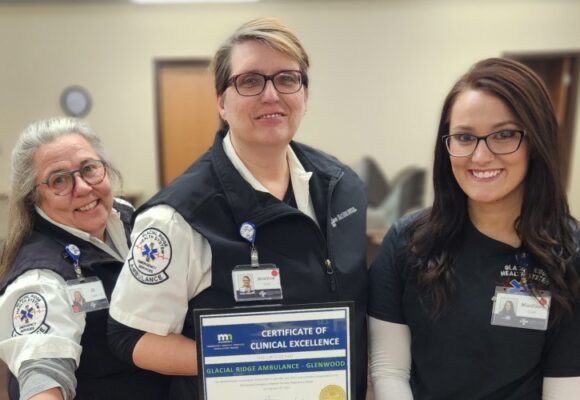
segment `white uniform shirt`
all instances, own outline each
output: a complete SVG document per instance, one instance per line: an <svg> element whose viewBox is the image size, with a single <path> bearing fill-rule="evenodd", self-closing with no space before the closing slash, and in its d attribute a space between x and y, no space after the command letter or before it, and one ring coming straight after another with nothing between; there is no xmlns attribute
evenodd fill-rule
<svg viewBox="0 0 580 400"><path fill-rule="evenodd" d="M164 336L170 333L181 333L188 308L189 301L211 285L211 273L212 257L210 244L203 236L193 229L185 219L171 207L166 205L158 205L148 209L137 216L131 235L132 247L113 293L110 309L110 315L121 324L140 330ZM306 172L292 149L288 146L288 161L292 185L298 209L317 222L309 191L309 182L312 172ZM256 191L269 192L251 173L236 154L228 133L223 141L224 151L238 172ZM147 257L156 250L152 257Z"/></svg>
<svg viewBox="0 0 580 400"><path fill-rule="evenodd" d="M70 358L75 360L78 367L82 349L80 345L81 337L85 327L85 313L73 314L66 290L66 284L63 278L55 272L44 269L36 269L28 271L20 276L7 287L5 292L0 298L0 357L16 377L23 361L45 358ZM107 236L119 253L102 241L80 230L59 224L52 220L41 210L37 209L41 217L82 239L90 242L122 262L128 250L124 228L119 213L115 209L111 212L106 225Z"/></svg>

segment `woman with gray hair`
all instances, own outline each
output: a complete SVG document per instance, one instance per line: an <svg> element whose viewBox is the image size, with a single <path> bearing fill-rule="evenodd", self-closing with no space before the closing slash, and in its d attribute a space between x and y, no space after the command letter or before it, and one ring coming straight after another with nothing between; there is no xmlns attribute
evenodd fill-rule
<svg viewBox="0 0 580 400"><path fill-rule="evenodd" d="M100 140L85 122L71 118L54 118L33 123L20 135L12 154L12 182L9 210L8 238L0 263L0 357L8 366L13 375L10 381L10 395L12 399L118 399L136 396L142 399L161 399L165 391L164 378L153 373L140 370L114 357L107 348L106 329L108 301L128 250L129 223L133 210L132 205L113 197L110 177L120 179L119 173L107 160ZM75 293L80 293L87 300L82 310L74 307Z"/></svg>

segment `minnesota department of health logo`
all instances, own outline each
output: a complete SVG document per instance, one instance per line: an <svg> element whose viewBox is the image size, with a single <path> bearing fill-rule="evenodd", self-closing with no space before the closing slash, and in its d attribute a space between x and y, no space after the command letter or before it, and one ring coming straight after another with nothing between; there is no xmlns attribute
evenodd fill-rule
<svg viewBox="0 0 580 400"><path fill-rule="evenodd" d="M16 302L13 313L13 336L26 335L36 333L47 333L50 328L45 322L47 314L47 304L44 298L40 294L31 292L21 296Z"/></svg>
<svg viewBox="0 0 580 400"><path fill-rule="evenodd" d="M217 334L217 339L218 343L232 343L233 341L233 335L230 333L221 333Z"/></svg>
<svg viewBox="0 0 580 400"><path fill-rule="evenodd" d="M172 250L171 245L166 235L158 229L150 228L142 232L137 238L131 250L131 257L128 262L131 272L136 279L146 284L158 284L168 279L168 275L165 271L171 262Z"/></svg>

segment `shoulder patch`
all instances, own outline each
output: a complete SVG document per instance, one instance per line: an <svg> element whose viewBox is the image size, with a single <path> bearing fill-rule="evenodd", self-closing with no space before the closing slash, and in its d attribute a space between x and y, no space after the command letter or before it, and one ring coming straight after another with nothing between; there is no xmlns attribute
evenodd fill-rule
<svg viewBox="0 0 580 400"><path fill-rule="evenodd" d="M131 272L136 279L145 284L158 284L168 279L168 275L165 271L171 262L172 252L171 245L166 235L158 229L150 228L143 231L137 238L131 249L131 258L127 261Z"/></svg>
<svg viewBox="0 0 580 400"><path fill-rule="evenodd" d="M32 334L45 334L51 329L45 322L48 311L47 303L43 296L37 293L31 292L21 296L16 302L13 313L13 336L16 336Z"/></svg>

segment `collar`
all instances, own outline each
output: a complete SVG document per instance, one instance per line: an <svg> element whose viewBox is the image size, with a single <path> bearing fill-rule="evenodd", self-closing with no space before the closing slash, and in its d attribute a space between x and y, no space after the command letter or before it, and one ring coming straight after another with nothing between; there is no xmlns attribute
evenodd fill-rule
<svg viewBox="0 0 580 400"><path fill-rule="evenodd" d="M289 167L290 177L298 209L316 222L317 221L312 202L310 197L309 182L313 173L305 170L291 146L287 146L287 159ZM245 181L251 185L253 189L261 192L270 193L252 174L243 163L237 154L231 142L229 131L224 138L222 143L224 152L235 168L240 174Z"/></svg>
<svg viewBox="0 0 580 400"><path fill-rule="evenodd" d="M126 239L123 223L121 220L119 211L113 208L107 220L106 231L107 241L111 239L112 246L106 243L84 231L59 223L53 220L41 209L37 206L35 206L36 211L43 219L67 232L72 235L94 245L119 261L124 261L126 253L127 255L129 251Z"/></svg>

